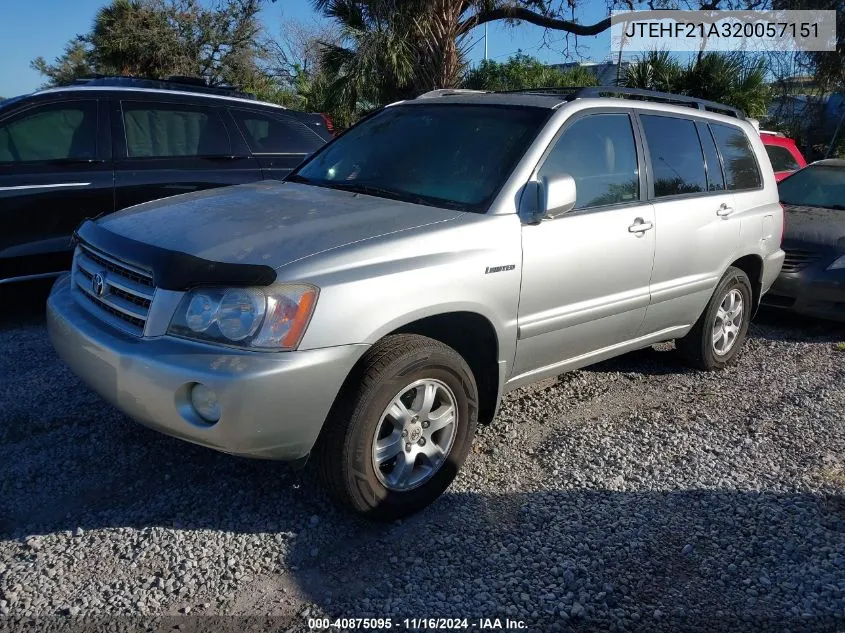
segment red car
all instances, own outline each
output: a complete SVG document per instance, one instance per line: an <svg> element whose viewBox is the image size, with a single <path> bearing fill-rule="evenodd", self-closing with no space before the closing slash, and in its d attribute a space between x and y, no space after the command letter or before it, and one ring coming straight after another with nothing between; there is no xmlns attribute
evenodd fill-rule
<svg viewBox="0 0 845 633"><path fill-rule="evenodd" d="M760 135L770 159L777 181L779 182L795 171L806 166L807 162L799 150L794 140L786 137L782 133L761 130Z"/></svg>

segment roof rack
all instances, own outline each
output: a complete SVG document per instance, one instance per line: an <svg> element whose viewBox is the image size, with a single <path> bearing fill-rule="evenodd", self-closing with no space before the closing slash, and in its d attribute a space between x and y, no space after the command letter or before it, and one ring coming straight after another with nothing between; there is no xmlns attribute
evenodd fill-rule
<svg viewBox="0 0 845 633"><path fill-rule="evenodd" d="M446 89L437 89L429 91L418 96L418 99L465 94L490 94L490 91L470 89L448 88Z"/></svg>
<svg viewBox="0 0 845 633"><path fill-rule="evenodd" d="M656 91L632 88L611 86L567 86L563 87L544 87L503 91L496 91L495 94L522 94L555 96L567 101L583 98L595 98L607 96L615 96L639 100L665 103L695 107L699 109L733 116L739 119L746 119L745 114L739 109L732 106L693 97ZM490 91L458 89L440 89L425 93L417 98L427 98L468 93L490 93Z"/></svg>
<svg viewBox="0 0 845 633"><path fill-rule="evenodd" d="M746 119L745 115L739 108L711 101L688 96L649 90L623 87L616 87L594 86L582 88L575 94L574 98L600 97L606 95L616 95L625 96L637 99L696 107L700 110L707 110L732 116L741 119Z"/></svg>
<svg viewBox="0 0 845 633"><path fill-rule="evenodd" d="M245 92L233 86L209 86L204 78L199 77L179 76L172 76L165 79L150 79L127 76L119 76L94 74L75 79L73 84L78 85L112 87L132 87L191 92L236 97L255 100L256 96L250 93Z"/></svg>

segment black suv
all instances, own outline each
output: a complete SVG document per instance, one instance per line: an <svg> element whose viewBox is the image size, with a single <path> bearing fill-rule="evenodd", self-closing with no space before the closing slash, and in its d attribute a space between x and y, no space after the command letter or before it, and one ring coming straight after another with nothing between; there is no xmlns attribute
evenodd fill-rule
<svg viewBox="0 0 845 633"><path fill-rule="evenodd" d="M206 87L184 80L155 81L126 78L98 78L0 101L0 283L49 276L68 269L71 260L70 235L84 218L94 217L157 198L209 188L284 177L308 155L332 138L331 122L323 115L298 112L260 101L247 94L228 89Z"/></svg>

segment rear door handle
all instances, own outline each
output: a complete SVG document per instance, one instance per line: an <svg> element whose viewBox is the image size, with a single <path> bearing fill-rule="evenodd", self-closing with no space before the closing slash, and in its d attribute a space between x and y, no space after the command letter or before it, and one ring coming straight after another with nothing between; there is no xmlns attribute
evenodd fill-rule
<svg viewBox="0 0 845 633"><path fill-rule="evenodd" d="M653 223L644 221L643 218L636 218L633 224L628 227L628 231L632 233L643 233L653 228Z"/></svg>
<svg viewBox="0 0 845 633"><path fill-rule="evenodd" d="M716 212L718 216L723 217L727 217L734 213L735 208L731 207L724 203L722 203Z"/></svg>

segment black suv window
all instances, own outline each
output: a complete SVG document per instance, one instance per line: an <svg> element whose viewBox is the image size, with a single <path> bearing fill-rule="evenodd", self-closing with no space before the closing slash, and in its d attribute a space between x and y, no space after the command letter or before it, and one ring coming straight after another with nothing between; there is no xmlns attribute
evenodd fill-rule
<svg viewBox="0 0 845 633"><path fill-rule="evenodd" d="M577 120L565 130L552 149L538 173L538 177L566 174L572 176L576 184L576 209L581 209L629 202L639 200L639 183L637 155L631 122L628 114L594 114Z"/></svg>
<svg viewBox="0 0 845 633"><path fill-rule="evenodd" d="M718 148L722 156L728 190L756 189L762 186L762 180L753 151L747 138L743 131L732 126L720 124L710 124Z"/></svg>
<svg viewBox="0 0 845 633"><path fill-rule="evenodd" d="M790 151L785 147L774 145L765 145L766 151L770 159L774 172L789 171L794 171L799 169L800 167Z"/></svg>
<svg viewBox="0 0 845 633"><path fill-rule="evenodd" d="M0 125L0 162L7 163L65 160L87 160L96 158L97 122L97 102L93 100L62 102L31 108Z"/></svg>
<svg viewBox="0 0 845 633"><path fill-rule="evenodd" d="M707 180L702 149L694 122L683 118L649 115L641 115L653 173L655 198L703 192L707 191Z"/></svg>
<svg viewBox="0 0 845 633"><path fill-rule="evenodd" d="M281 114L277 115L249 110L231 109L232 114L245 137L252 152L256 154L309 154L322 146L326 142L305 125L291 118Z"/></svg>
<svg viewBox="0 0 845 633"><path fill-rule="evenodd" d="M199 106L171 103L122 102L127 155L129 158L218 156L231 154L229 137L222 120L214 109Z"/></svg>

